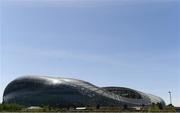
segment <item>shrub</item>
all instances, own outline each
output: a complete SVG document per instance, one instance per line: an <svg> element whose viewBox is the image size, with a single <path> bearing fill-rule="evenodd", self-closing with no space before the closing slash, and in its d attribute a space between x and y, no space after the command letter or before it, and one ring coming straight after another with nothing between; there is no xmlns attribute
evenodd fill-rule
<svg viewBox="0 0 180 113"><path fill-rule="evenodd" d="M0 104L0 111L19 111L23 109L24 107L20 105L16 104Z"/></svg>

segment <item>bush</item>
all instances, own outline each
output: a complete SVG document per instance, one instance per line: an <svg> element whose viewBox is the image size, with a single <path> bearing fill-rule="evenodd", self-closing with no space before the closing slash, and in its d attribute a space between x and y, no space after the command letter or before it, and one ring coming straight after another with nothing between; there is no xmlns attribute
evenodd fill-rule
<svg viewBox="0 0 180 113"><path fill-rule="evenodd" d="M154 103L149 107L148 112L160 112L159 106L156 104Z"/></svg>
<svg viewBox="0 0 180 113"><path fill-rule="evenodd" d="M176 111L175 107L171 104L170 104L165 107L165 111L170 112L176 112Z"/></svg>
<svg viewBox="0 0 180 113"><path fill-rule="evenodd" d="M16 104L0 104L0 111L19 111L23 109L24 107L20 105Z"/></svg>

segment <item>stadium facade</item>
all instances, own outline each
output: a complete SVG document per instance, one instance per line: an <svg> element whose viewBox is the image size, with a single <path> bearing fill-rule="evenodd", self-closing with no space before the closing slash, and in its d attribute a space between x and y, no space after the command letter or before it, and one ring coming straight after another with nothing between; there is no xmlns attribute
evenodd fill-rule
<svg viewBox="0 0 180 113"><path fill-rule="evenodd" d="M148 106L152 104L153 103L157 104L158 103L162 105L163 106L165 106L165 102L159 97L132 89L123 87L98 87L88 82L80 80L70 78L66 78L41 76L25 76L16 79L9 83L5 89L3 96L3 103L12 103L21 104L27 106L37 106L46 105L53 106L70 107L89 106L126 106L131 107L144 106Z"/></svg>

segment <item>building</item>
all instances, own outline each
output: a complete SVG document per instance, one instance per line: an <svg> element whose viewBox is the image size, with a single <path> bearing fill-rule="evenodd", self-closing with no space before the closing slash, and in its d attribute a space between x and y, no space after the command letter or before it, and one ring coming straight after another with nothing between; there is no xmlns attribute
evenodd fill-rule
<svg viewBox="0 0 180 113"><path fill-rule="evenodd" d="M148 106L152 104L153 103L157 104L158 103L163 106L165 106L165 102L159 97L149 94L138 91L133 89L121 87L98 87L92 84L85 81L75 79L67 78L40 76L25 76L16 79L9 83L5 89L3 96L3 103L13 103L22 104L26 106L36 106L47 105L51 106L70 107L94 106L120 106L129 107Z"/></svg>

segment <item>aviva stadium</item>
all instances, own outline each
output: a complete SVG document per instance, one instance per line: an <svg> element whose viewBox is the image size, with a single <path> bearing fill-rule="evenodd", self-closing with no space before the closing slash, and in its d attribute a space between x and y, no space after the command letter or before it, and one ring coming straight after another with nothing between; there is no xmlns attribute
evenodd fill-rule
<svg viewBox="0 0 180 113"><path fill-rule="evenodd" d="M132 89L123 87L99 87L92 84L88 82L80 80L69 78L52 77L42 76L25 76L16 79L9 83L5 89L3 96L3 103L12 103L21 104L27 106L39 106L43 105L56 106L66 107L91 106L126 106L130 107L143 106L149 106L154 103L155 104L160 104L165 107L165 102L159 97Z"/></svg>

